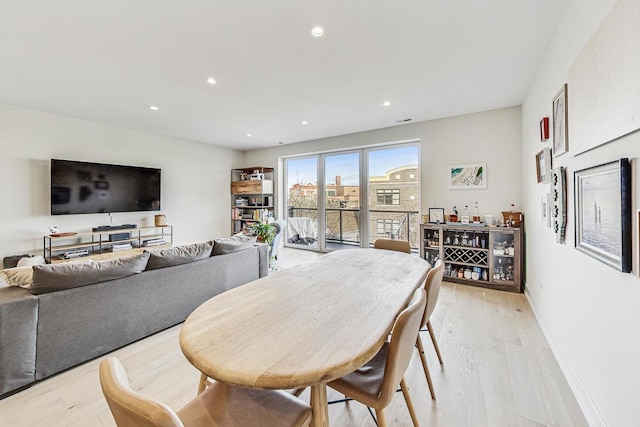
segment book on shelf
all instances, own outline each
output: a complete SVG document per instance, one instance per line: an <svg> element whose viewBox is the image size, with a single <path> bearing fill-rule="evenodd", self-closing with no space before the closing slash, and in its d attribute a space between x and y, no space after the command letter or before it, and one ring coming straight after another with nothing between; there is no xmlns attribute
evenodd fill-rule
<svg viewBox="0 0 640 427"><path fill-rule="evenodd" d="M153 239L148 239L143 241L142 246L146 247L153 246L161 245L166 244L166 240L163 238L157 238Z"/></svg>

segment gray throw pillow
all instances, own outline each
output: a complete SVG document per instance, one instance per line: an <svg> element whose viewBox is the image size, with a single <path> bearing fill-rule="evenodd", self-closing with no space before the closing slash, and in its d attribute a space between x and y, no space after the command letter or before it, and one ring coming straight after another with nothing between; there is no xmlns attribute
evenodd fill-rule
<svg viewBox="0 0 640 427"><path fill-rule="evenodd" d="M213 245L213 241L208 242L188 245L149 251L150 257L146 269L150 270L172 266L182 264L207 258L211 256Z"/></svg>
<svg viewBox="0 0 640 427"><path fill-rule="evenodd" d="M231 237L219 239L214 240L213 252L212 255L220 255L227 254L250 248L256 243L256 235L251 235L237 234Z"/></svg>
<svg viewBox="0 0 640 427"><path fill-rule="evenodd" d="M149 257L149 253L143 253L130 257L117 258L103 261L92 261L77 263L73 262L33 266L33 283L29 291L34 294L39 294L73 288L116 279L139 273L145 270Z"/></svg>

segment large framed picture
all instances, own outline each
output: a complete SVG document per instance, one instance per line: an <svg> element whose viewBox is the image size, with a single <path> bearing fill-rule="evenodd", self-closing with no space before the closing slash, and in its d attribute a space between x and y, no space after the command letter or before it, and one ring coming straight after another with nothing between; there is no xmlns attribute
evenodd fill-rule
<svg viewBox="0 0 640 427"><path fill-rule="evenodd" d="M552 104L553 126L553 153L554 157L560 156L568 151L568 117L567 102L568 98L567 93L567 84L564 84L563 86L553 99Z"/></svg>
<svg viewBox="0 0 640 427"><path fill-rule="evenodd" d="M574 172L575 183L576 223L576 235L575 244L577 249L620 271L627 273L631 271L632 238L631 233L632 214L631 205L631 175L630 164L627 158L622 158L616 161Z"/></svg>
<svg viewBox="0 0 640 427"><path fill-rule="evenodd" d="M474 164L449 165L449 189L477 189L486 188L486 163L478 163Z"/></svg>

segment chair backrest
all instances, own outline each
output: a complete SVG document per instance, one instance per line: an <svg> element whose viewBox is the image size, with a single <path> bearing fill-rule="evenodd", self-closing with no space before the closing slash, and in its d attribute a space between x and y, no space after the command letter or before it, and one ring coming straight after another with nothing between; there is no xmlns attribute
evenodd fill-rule
<svg viewBox="0 0 640 427"><path fill-rule="evenodd" d="M131 389L125 370L119 360L113 357L107 357L100 364L99 373L102 390L118 427L183 427L183 424L174 411L165 404L143 396Z"/></svg>
<svg viewBox="0 0 640 427"><path fill-rule="evenodd" d="M381 407L385 407L392 399L396 390L402 379L411 359L419 331L420 327L420 321L424 312L426 304L426 294L425 289L421 288L416 291L412 300L408 306L400 313L396 319L391 335L385 368L383 380L378 400L381 402Z"/></svg>
<svg viewBox="0 0 640 427"><path fill-rule="evenodd" d="M287 223L283 220L276 220L270 224L276 228L277 228L276 234L271 244L271 251L270 256L274 257L277 255Z"/></svg>
<svg viewBox="0 0 640 427"><path fill-rule="evenodd" d="M381 239L377 239L374 243L374 249L384 249L391 250L408 253L411 253L411 249L410 245L408 241L399 240Z"/></svg>
<svg viewBox="0 0 640 427"><path fill-rule="evenodd" d="M426 326L435 308L443 278L445 264L442 260L438 260L435 264L429 271L425 280L425 290L427 294L427 302L422 321L422 327Z"/></svg>

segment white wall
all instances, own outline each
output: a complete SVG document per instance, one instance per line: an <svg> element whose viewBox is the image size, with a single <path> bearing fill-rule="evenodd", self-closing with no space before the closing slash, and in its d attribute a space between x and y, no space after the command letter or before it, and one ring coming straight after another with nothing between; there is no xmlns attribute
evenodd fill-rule
<svg viewBox="0 0 640 427"><path fill-rule="evenodd" d="M56 115L0 104L0 192L2 199L0 210L0 257L26 252L42 253L43 235L48 233L49 225L57 225L61 231L89 231L93 226L108 225L110 220L107 214L51 216L49 212L49 159L56 158L162 168L162 213L167 215L168 223L174 226L174 244L198 242L229 235L230 223L229 192L230 168L242 160L242 153L232 150ZM129 223L152 225L155 212L113 214L113 225Z"/></svg>
<svg viewBox="0 0 640 427"><path fill-rule="evenodd" d="M573 0L569 5L529 91L522 110L523 146L522 152L524 205L529 218L527 225L527 295L550 344L591 425L596 426L640 426L640 283L637 264L638 227L637 220L633 221L635 270L633 274L621 273L576 250L574 246L574 217L573 172L622 157L637 158L640 154L640 131L575 158L570 152L555 159L554 166L565 166L568 170L568 213L567 244L556 245L553 232L539 222L540 196L549 191L549 185L536 184L534 154L551 143L540 143L538 125L543 116L551 116L551 100L567 79L571 65L615 4L615 0ZM634 216L638 206L640 183L637 173L637 160L633 160ZM625 52L637 56L639 52ZM571 150L571 133L568 144Z"/></svg>
<svg viewBox="0 0 640 427"><path fill-rule="evenodd" d="M295 144L283 145L268 149L250 151L245 154L245 165L278 166L278 157L402 141L420 139L420 162L422 185L421 204L422 212L428 212L428 207L443 207L448 214L454 205L460 209L465 205L473 206L477 200L482 214L493 214L497 217L513 203L521 208L521 111L519 107L508 108L456 117L399 126ZM487 188L474 190L448 190L448 165L477 162L487 163Z"/></svg>

